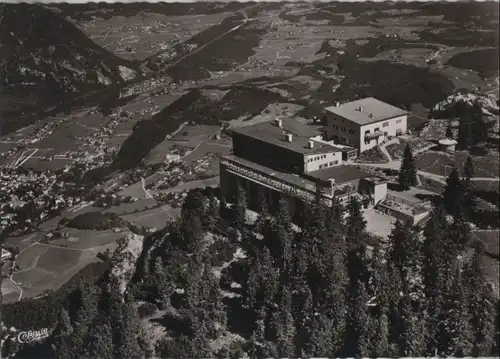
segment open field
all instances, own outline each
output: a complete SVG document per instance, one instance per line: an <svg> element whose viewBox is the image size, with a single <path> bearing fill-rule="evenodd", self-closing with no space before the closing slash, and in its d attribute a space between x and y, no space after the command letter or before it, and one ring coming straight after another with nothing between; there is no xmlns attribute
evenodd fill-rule
<svg viewBox="0 0 500 359"><path fill-rule="evenodd" d="M12 280L22 289L22 294L16 286L7 284L6 290L13 287L13 291L4 301L16 301L20 295L24 298L37 296L48 290L54 290L60 287L81 269L90 263L100 261L96 256L99 252L103 252L107 249L114 250L117 246L116 240L123 237L126 233L116 233L112 231L84 231L71 228L62 229L69 234L69 238L54 240L47 244L34 242L29 239L34 235L24 238L32 243L27 247L19 246L21 251L16 260L16 264L20 269L13 274ZM19 239L15 242L20 244Z"/></svg>
<svg viewBox="0 0 500 359"><path fill-rule="evenodd" d="M221 143L218 141L206 141L199 145L195 150L191 152L182 159L188 162L192 161L196 161L202 158L206 154L211 153L223 156L229 154L232 149L231 145L223 142Z"/></svg>
<svg viewBox="0 0 500 359"><path fill-rule="evenodd" d="M73 163L73 159L59 158L55 158L50 161L37 158L31 158L23 163L22 167L26 169L39 170L39 171L54 170L61 169L70 164Z"/></svg>
<svg viewBox="0 0 500 359"><path fill-rule="evenodd" d="M182 128L171 140L183 146L190 147L195 147L202 141L208 139L221 129L219 126L195 125L187 125Z"/></svg>
<svg viewBox="0 0 500 359"><path fill-rule="evenodd" d="M458 169L460 173L463 173L463 165L465 164L468 154L464 152L456 152L454 156L441 152L430 151L417 156L416 157L416 161L418 169L423 171L445 176L445 171L448 175L452 169L448 166L454 166ZM475 174L474 172L474 177L487 177L498 178L500 167L498 153L485 156L472 156ZM445 165L448 167L445 169Z"/></svg>
<svg viewBox="0 0 500 359"><path fill-rule="evenodd" d="M147 199L142 199L132 203L124 203L119 206L114 206L107 209L103 210L103 213L114 213L119 215L130 214L143 211L147 209L152 209L150 208L155 207L159 204L157 201L151 198L145 198Z"/></svg>
<svg viewBox="0 0 500 359"><path fill-rule="evenodd" d="M88 202L84 202L73 206L62 212L61 215L66 218L72 219L78 215L85 213L90 212L100 211L103 208L92 206L92 203Z"/></svg>
<svg viewBox="0 0 500 359"><path fill-rule="evenodd" d="M64 228L63 231L68 233L69 237L68 239L53 240L49 242L51 245L58 246L64 246L64 248L82 250L92 250L108 246L115 245L117 240L125 236L126 232L116 232L109 230L104 231L88 230L81 230L73 228Z"/></svg>
<svg viewBox="0 0 500 359"><path fill-rule="evenodd" d="M219 176L211 178L202 180L195 180L188 182L184 183L180 183L174 187L165 190L153 191L149 191L152 193L160 193L179 192L197 188L216 187L219 185Z"/></svg>
<svg viewBox="0 0 500 359"><path fill-rule="evenodd" d="M232 13L214 14L201 16L197 15L185 16L167 16L159 14L143 12L136 15L127 17L117 16L110 19L96 18L84 25L83 29L94 42L121 57L140 61L187 39L197 33L217 24Z"/></svg>
<svg viewBox="0 0 500 359"><path fill-rule="evenodd" d="M143 226L147 228L154 228L160 229L164 227L170 220L180 214L180 208L173 208L167 205L160 206L161 207L128 215L120 216L125 220L136 225Z"/></svg>

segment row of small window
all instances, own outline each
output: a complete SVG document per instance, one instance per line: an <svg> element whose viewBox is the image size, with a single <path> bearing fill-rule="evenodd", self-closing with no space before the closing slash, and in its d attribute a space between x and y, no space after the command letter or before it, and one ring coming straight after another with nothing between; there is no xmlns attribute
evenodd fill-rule
<svg viewBox="0 0 500 359"><path fill-rule="evenodd" d="M338 164L338 160L336 160L325 164L319 165L319 169L322 169L327 167L331 167Z"/></svg>
<svg viewBox="0 0 500 359"><path fill-rule="evenodd" d="M322 159L326 158L326 155L319 155L321 156L317 156L313 158L308 158L307 162L312 162Z"/></svg>
<svg viewBox="0 0 500 359"><path fill-rule="evenodd" d="M354 130L350 129L348 129L347 132L350 134L354 134L355 132ZM345 127L340 127L340 129L342 132L346 132L346 129ZM339 128L339 126L337 125L333 125L333 128L338 130Z"/></svg>
<svg viewBox="0 0 500 359"><path fill-rule="evenodd" d="M382 127L387 127L389 126L389 122L387 121L382 123ZM354 134L355 132L354 130L350 129L348 129L347 132L350 134ZM340 129L342 132L346 132L346 129L345 127L340 127ZM396 124L398 124L402 122L402 119L397 119L396 122ZM333 128L338 130L339 128L339 126L337 125L332 125ZM377 129L374 130L377 131Z"/></svg>
<svg viewBox="0 0 500 359"><path fill-rule="evenodd" d="M352 139L351 138L347 139L346 137L340 136L335 136L334 134L333 139L335 142L337 141L341 143L355 144L355 141Z"/></svg>

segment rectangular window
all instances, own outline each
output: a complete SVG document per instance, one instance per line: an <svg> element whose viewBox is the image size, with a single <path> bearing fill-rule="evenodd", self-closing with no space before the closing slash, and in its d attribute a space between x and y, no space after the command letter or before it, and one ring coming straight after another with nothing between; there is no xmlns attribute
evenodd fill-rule
<svg viewBox="0 0 500 359"><path fill-rule="evenodd" d="M396 124L398 124L402 122L402 119L398 119L397 121L396 119Z"/></svg>
<svg viewBox="0 0 500 359"><path fill-rule="evenodd" d="M376 132L380 131L380 128L375 128L374 132Z"/></svg>
<svg viewBox="0 0 500 359"><path fill-rule="evenodd" d="M365 133L365 135L370 134L370 130L366 130Z"/></svg>
<svg viewBox="0 0 500 359"><path fill-rule="evenodd" d="M389 122L384 122L382 125L382 127L388 127L389 126Z"/></svg>

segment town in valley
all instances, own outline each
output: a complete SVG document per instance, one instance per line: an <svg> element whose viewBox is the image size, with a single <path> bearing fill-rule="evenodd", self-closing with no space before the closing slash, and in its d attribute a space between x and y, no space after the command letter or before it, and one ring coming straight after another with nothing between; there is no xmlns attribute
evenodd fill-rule
<svg viewBox="0 0 500 359"><path fill-rule="evenodd" d="M499 355L499 185L500 149L498 39L498 2L257 2L0 4L0 128L1 358L127 358L412 357L494 357Z"/></svg>

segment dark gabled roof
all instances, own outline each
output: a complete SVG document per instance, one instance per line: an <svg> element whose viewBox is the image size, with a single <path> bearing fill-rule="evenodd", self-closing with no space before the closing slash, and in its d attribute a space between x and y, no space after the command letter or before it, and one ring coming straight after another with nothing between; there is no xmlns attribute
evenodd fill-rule
<svg viewBox="0 0 500 359"><path fill-rule="evenodd" d="M372 97L370 97L342 104L338 106L333 106L325 108L325 110L360 125L365 125L378 122L396 117L407 115L410 113L409 112L391 105Z"/></svg>

